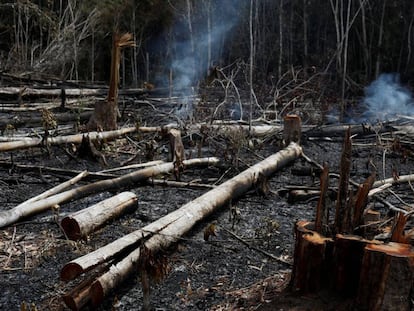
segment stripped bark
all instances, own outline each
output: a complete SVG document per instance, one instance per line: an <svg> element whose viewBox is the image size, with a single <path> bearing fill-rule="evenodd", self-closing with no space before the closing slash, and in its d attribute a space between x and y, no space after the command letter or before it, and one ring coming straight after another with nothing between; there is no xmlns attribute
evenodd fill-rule
<svg viewBox="0 0 414 311"><path fill-rule="evenodd" d="M131 192L122 192L122 193L102 201L89 207L72 214L62 219L61 225L66 235L69 239L76 240L85 238L92 232L103 226L106 222L123 214L123 213L135 211L137 207L137 196Z"/></svg>
<svg viewBox="0 0 414 311"><path fill-rule="evenodd" d="M268 176L272 175L279 169L290 162L299 157L302 151L301 147L294 142L286 148L260 162L194 200L186 204L179 209L161 218L155 222L135 232L134 234L136 238L143 238L150 237L145 244L148 249L154 253L161 249L169 246L190 230L196 223L230 201L241 196L254 186L257 176L261 174ZM99 304L107 293L113 288L119 284L130 274L136 269L136 264L140 256L139 248L137 248L129 254L129 255L113 266L93 284L91 291L92 300L95 305ZM107 251L103 252L99 249L92 255L84 255L81 260L72 261L69 265L78 265L78 274L82 273L85 268L90 269L103 262L100 256L103 254L110 259L114 258L114 254L110 255L108 252L111 248L105 247ZM75 275L64 268L61 274L61 278L64 271L67 272L63 277ZM118 241L111 242L112 246L117 247ZM125 238L120 238L120 242L125 244ZM136 241L132 241L136 247L139 243ZM84 266L80 267L81 262ZM118 247L118 253L121 251Z"/></svg>
<svg viewBox="0 0 414 311"><path fill-rule="evenodd" d="M79 199L94 193L117 189L122 189L140 182L144 182L149 178L162 174L168 173L173 171L174 167L174 163L167 163L139 170L119 177L106 180L102 180L91 184L81 186L49 197L45 199L34 202L29 205L18 206L10 210L0 211L0 228L14 223L25 217L39 213L47 209L52 206ZM185 166L197 166L214 165L220 161L216 158L203 158L183 161Z"/></svg>

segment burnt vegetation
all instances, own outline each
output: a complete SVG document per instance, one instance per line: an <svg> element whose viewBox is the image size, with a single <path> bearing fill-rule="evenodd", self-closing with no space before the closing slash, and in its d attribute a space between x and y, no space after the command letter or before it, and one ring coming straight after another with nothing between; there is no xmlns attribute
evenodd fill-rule
<svg viewBox="0 0 414 311"><path fill-rule="evenodd" d="M298 310L413 310L414 249L413 194L414 104L411 91L414 81L414 56L412 52L414 13L414 1L379 0L277 1L258 0L22 1L0 3L0 201L0 310L270 310L294 308Z"/></svg>

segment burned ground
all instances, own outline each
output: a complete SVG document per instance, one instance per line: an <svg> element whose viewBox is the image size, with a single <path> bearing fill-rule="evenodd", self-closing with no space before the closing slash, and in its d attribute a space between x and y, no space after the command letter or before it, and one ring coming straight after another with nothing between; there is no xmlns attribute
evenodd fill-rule
<svg viewBox="0 0 414 311"><path fill-rule="evenodd" d="M328 292L305 297L281 291L289 283L294 243L294 223L300 219L314 220L317 197L308 198L304 201L288 201L289 185L318 187L319 176L298 176L292 173L293 168L315 167L301 157L268 179L270 192L264 195L256 188L228 206L224 206L197 225L170 249L164 250L163 255L168 257L169 273L158 283L152 284L151 301L155 310L299 310L350 309L351 303ZM35 305L38 310L66 310L61 297L80 281L65 283L59 279L60 270L65 263L102 246L163 216L202 194L208 190L164 186L136 185L128 189L138 195L138 210L111 222L84 241L74 242L66 239L58 223L63 216L91 205L114 194L105 192L62 205L59 210L45 212L0 230L0 310L17 310L23 302ZM1 190L0 196L1 210L9 209L68 178L63 171L59 173L39 169L40 165L80 171L86 169L92 172L119 166L128 159L138 154L130 164L155 159L168 160L167 141L156 134L133 134L125 138L106 143L102 150L108 164L107 168L93 161L69 156L70 150L63 147L35 148L1 154L0 182ZM223 162L217 167L184 170L182 181L198 181L202 183L220 183L282 148L281 132L257 140L243 135L231 137L212 132L205 137L201 156L218 156ZM412 173L411 152L403 152L393 147L392 140L382 140L379 133L365 134L353 137L351 179L361 183L376 167L379 178L393 176L393 171L403 175ZM331 172L338 172L343 136L311 138L305 133L302 140L303 153L318 163L328 162ZM142 291L138 271L107 297L98 310L142 310ZM150 104L125 104L124 122L150 126L170 122L168 113L158 113ZM197 136L183 136L187 157L196 157L200 152L196 142ZM215 235L204 241L204 230L213 222L216 226ZM400 185L395 189L403 199L412 191L408 185ZM384 219L393 215L377 202L374 208L381 210ZM397 197L389 197L390 202L398 204ZM330 186L337 187L337 180L333 178ZM16 164L25 164L33 168L21 168ZM388 139L394 137L386 133ZM164 178L174 179L172 175Z"/></svg>

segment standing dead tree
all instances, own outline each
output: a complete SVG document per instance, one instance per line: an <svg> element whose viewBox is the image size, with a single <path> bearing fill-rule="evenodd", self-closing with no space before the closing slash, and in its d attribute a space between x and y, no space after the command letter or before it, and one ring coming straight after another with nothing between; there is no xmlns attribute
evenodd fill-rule
<svg viewBox="0 0 414 311"><path fill-rule="evenodd" d="M121 58L121 52L122 48L135 46L135 42L133 39L132 34L128 33L121 35L115 32L113 39L111 62L111 66L109 88L107 100L102 103L96 103L94 113L91 117L87 126L89 130L113 130L117 129L118 103L118 87L120 78L119 77L119 69Z"/></svg>

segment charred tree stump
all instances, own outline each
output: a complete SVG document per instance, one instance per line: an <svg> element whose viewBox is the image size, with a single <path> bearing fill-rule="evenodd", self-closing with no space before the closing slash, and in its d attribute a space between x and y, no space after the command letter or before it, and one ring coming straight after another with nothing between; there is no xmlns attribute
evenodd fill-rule
<svg viewBox="0 0 414 311"><path fill-rule="evenodd" d="M295 142L299 144L300 144L301 134L301 118L297 115L286 115L284 119L283 138L285 146L289 145L290 142Z"/></svg>
<svg viewBox="0 0 414 311"><path fill-rule="evenodd" d="M335 289L346 296L351 297L355 296L357 292L359 280L359 272L361 268L365 245L371 241L366 240L358 236L337 234L336 236L334 250L334 269L335 267L334 275L335 279L334 281Z"/></svg>
<svg viewBox="0 0 414 311"><path fill-rule="evenodd" d="M411 299L414 275L414 250L411 245L399 243L391 242L389 243L380 245L370 244L365 247L360 278L358 293L356 301L359 310L411 310Z"/></svg>
<svg viewBox="0 0 414 311"><path fill-rule="evenodd" d="M331 250L331 245L332 239L324 237L315 231L313 231L314 224L307 221L297 221L295 228L295 234L294 265L292 275L291 288L295 291L303 293L309 293L316 292L325 287L329 281L326 278L328 265L330 265L328 261L332 257Z"/></svg>

